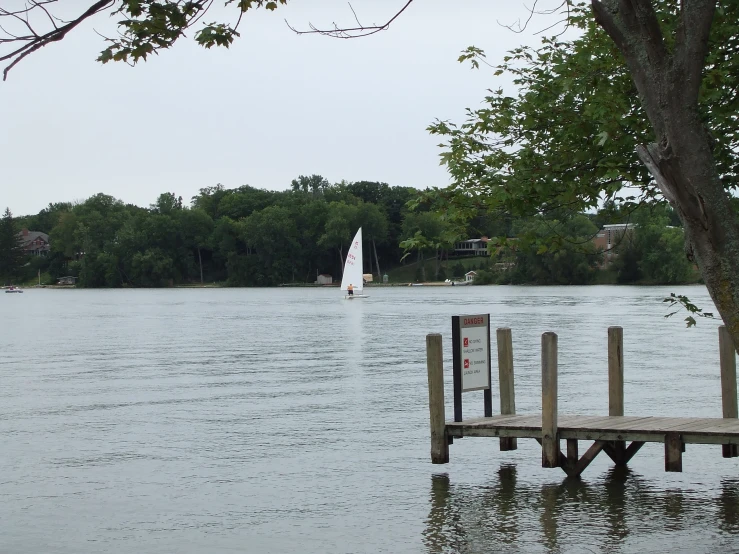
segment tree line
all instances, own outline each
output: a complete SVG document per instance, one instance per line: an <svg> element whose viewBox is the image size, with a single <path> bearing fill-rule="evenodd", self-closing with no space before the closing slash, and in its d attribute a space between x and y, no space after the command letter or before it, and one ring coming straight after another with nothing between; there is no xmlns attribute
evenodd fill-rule
<svg viewBox="0 0 739 554"><path fill-rule="evenodd" d="M286 191L273 191L247 186L231 189L218 185L201 189L188 206L172 192L163 193L147 208L130 205L101 192L79 203L53 203L34 215L14 218L8 209L0 222L0 277L5 283L29 281L42 272L54 283L61 276L75 276L80 287L154 287L217 282L232 286L272 286L290 283L312 283L321 272L331 274L337 281L341 276L346 250L358 227L363 228L366 273L379 276L402 265L415 265L415 281L461 278L468 269L478 270L480 283L587 284L602 282L673 284L695 280L695 273L681 250L682 230L674 213L667 207L644 206L629 212L611 202L590 214L548 213L523 218L481 208L463 224L419 201L420 190L367 181L331 184L319 175L297 177ZM619 253L610 267L603 268L604 253L592 242L603 223L635 222L640 231L624 235L616 247ZM48 256L23 256L18 235L21 228L49 233L51 246ZM489 256L463 263L455 259L455 243L462 239L489 236Z"/></svg>

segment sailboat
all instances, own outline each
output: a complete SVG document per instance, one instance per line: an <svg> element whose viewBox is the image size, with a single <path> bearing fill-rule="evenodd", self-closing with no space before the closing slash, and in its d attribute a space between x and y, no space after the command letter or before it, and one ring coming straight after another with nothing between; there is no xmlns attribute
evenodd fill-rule
<svg viewBox="0 0 739 554"><path fill-rule="evenodd" d="M345 294L344 298L348 299L361 298L366 298L369 296L363 294L363 265L362 242L362 228L360 227L355 236L347 253L342 279L341 286L341 291L347 291L350 284L353 289L353 295Z"/></svg>

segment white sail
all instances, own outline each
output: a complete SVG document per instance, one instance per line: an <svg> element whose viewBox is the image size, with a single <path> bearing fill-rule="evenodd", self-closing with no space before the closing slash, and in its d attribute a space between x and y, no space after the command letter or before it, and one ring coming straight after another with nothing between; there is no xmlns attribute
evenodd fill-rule
<svg viewBox="0 0 739 554"><path fill-rule="evenodd" d="M360 226L347 252L343 275L341 285L341 290L346 291L349 284L351 284L355 293L361 293L363 286L363 267L362 244L362 230Z"/></svg>

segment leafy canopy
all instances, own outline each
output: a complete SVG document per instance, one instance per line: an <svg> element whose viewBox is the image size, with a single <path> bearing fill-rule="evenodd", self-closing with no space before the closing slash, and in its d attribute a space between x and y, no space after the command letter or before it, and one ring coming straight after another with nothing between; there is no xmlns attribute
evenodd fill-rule
<svg viewBox="0 0 739 554"><path fill-rule="evenodd" d="M659 199L657 190L635 151L635 147L655 140L624 61L614 43L594 21L588 3L575 5L569 22L583 33L576 40L564 41L554 37L543 38L540 48L521 47L511 51L495 69L494 75L511 75L519 91L511 96L501 89L490 91L482 108L467 111L466 122L459 124L437 120L428 131L443 138L441 163L447 166L454 183L446 189L433 191L422 199L446 210L450 217L471 218L481 210L499 209L522 216L562 209L575 213L594 208L607 199L626 204ZM705 66L700 101L701 115L714 138L714 155L726 189L734 189L739 168L739 126L735 115L739 106L739 3L732 3L717 12L710 38L710 51ZM675 1L661 0L656 2L667 37L676 23ZM460 61L471 61L475 68L486 62L482 50L471 46L460 57Z"/></svg>
<svg viewBox="0 0 739 554"><path fill-rule="evenodd" d="M111 61L132 61L146 60L147 56L160 50L169 48L190 28L205 16L212 3L203 1L122 0L114 14L125 17L118 22L121 33L119 38L110 40L110 45L103 51L98 59L104 63ZM205 23L194 35L196 42L208 49L214 46L230 46L239 34L237 30L243 14L249 10L262 7L271 11L276 9L279 4L286 4L288 0L227 0L224 4L236 6L238 13L238 17L235 23L211 22Z"/></svg>

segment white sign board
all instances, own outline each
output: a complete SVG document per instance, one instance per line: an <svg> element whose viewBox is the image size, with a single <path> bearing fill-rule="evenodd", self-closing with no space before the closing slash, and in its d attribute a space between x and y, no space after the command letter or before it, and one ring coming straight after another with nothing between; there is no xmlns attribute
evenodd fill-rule
<svg viewBox="0 0 739 554"><path fill-rule="evenodd" d="M489 315L483 315L459 316L459 323L460 331L459 346L461 350L462 392L490 389L490 370Z"/></svg>

